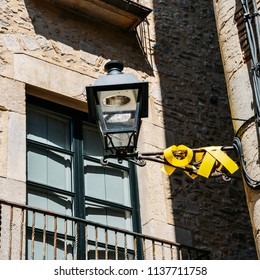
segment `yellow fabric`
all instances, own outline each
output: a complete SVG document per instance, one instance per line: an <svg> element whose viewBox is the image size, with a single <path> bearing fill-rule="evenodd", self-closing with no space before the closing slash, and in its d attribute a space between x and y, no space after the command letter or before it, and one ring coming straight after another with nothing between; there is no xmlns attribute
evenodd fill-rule
<svg viewBox="0 0 260 280"><path fill-rule="evenodd" d="M210 176L211 172L216 160L215 159L210 153L206 153L204 157L203 158L202 163L201 163L198 171L197 174L204 177L208 178Z"/></svg>
<svg viewBox="0 0 260 280"><path fill-rule="evenodd" d="M220 163L232 174L236 171L237 171L239 167L238 166L226 153L221 150L221 147L208 147L204 149L209 153Z"/></svg>
<svg viewBox="0 0 260 280"><path fill-rule="evenodd" d="M163 167L161 167L161 171L162 171L168 175L170 176L176 169L177 168L167 165L163 165Z"/></svg>
<svg viewBox="0 0 260 280"><path fill-rule="evenodd" d="M199 175L208 178L211 174L214 167L218 164L217 170L221 170L223 166L232 174L239 169L237 164L223 151L221 146L216 146L200 148L202 152L197 152L195 155L195 161L200 163L198 171L195 166L190 165L193 158L193 150L183 145L176 146L174 145L164 150L164 156L168 163L173 166L165 165L160 169L167 174L170 175L175 171L176 167L191 168L195 171L191 175L188 171L184 171L188 176L194 179ZM177 151L186 153L185 157L181 159L176 158L174 153L179 152Z"/></svg>
<svg viewBox="0 0 260 280"><path fill-rule="evenodd" d="M183 167L189 164L193 157L193 151L189 148L184 145L176 146L174 145L164 150L164 156L167 161L172 165L178 167ZM174 152L178 152L176 151L181 151L187 153L185 158L181 159L179 159L174 156Z"/></svg>

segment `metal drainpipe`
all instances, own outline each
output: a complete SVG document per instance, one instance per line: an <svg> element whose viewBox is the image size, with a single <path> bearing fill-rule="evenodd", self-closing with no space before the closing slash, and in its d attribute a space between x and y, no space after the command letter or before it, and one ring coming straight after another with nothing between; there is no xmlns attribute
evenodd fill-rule
<svg viewBox="0 0 260 280"><path fill-rule="evenodd" d="M250 78L251 68L250 62L244 63L243 52L240 42L237 24L235 15L239 9L240 1L232 0L213 0L214 9L217 28L221 54L222 58L227 88L230 107L233 124L234 134L240 138L242 144L247 171L250 177L260 181L259 144L257 133L258 128L255 119L255 113L252 107L253 102L253 91ZM254 238L255 238L256 249L259 260L260 258L260 190L250 189L244 179L244 185Z"/></svg>

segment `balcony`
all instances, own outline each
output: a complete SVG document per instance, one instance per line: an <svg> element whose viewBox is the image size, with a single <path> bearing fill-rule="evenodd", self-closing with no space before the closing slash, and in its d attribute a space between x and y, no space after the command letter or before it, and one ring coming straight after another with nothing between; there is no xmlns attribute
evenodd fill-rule
<svg viewBox="0 0 260 280"><path fill-rule="evenodd" d="M100 224L91 222L86 220L67 216L52 212L2 200L0 200L0 259L5 260L19 260L29 259L34 260L38 259L45 260L75 260L80 259L93 260L135 260L139 259L152 260L196 260L209 259L209 251L202 250L146 235Z"/></svg>

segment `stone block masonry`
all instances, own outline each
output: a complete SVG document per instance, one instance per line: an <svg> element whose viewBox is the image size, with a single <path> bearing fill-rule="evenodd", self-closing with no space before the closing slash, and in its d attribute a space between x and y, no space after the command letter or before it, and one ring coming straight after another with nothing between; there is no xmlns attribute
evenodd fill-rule
<svg viewBox="0 0 260 280"><path fill-rule="evenodd" d="M104 64L111 59L121 60L125 66L124 71L136 74L140 80L148 80L150 85L149 100L149 118L143 120L138 149L143 152L161 150L173 144L184 144L192 148L213 145L232 145L233 133L224 74L220 54L212 1L152 0L140 1L154 10L139 29L139 42L134 32L128 33L116 30L100 22L95 22L61 9L52 3L56 1L0 0L0 185L2 197L11 199L11 193L16 192L18 202L25 201L26 170L25 149L25 90L38 89L38 96L86 111L86 102L84 92L84 86L91 84L99 75L104 74ZM200 179L192 180L181 172L176 172L170 178L162 173L157 163L149 163L143 168L137 168L141 219L143 233L158 234L162 237L211 251L211 259L255 259L256 255L243 186L239 173L235 174L229 182L212 179ZM23 162L18 168L14 167L16 155L20 157L19 163Z"/></svg>

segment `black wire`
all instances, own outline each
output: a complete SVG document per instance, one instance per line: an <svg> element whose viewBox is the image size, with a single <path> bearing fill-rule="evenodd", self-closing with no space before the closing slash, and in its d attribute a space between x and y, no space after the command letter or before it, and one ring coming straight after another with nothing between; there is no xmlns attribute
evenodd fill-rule
<svg viewBox="0 0 260 280"><path fill-rule="evenodd" d="M258 55L260 48L260 27L259 14L256 0L252 0L253 11L251 14L249 6L248 0L241 0L243 10L246 29L249 45L251 57L252 71L252 82L254 98L256 106L255 110L256 116L257 125L260 126L260 64L258 60ZM250 188L255 190L260 188L260 181L255 179L251 178L247 171L241 142L239 138L235 136L233 144L237 152L240 159L242 172L244 179L246 183ZM260 136L260 127L258 127L258 136ZM255 29L253 28L253 21Z"/></svg>
<svg viewBox="0 0 260 280"><path fill-rule="evenodd" d="M253 86L254 99L256 103L256 111L258 126L260 123L260 68L260 64L258 60L258 52L260 49L260 27L259 14L257 6L256 0L252 0L253 6L253 13L250 13L249 5L248 4L248 0L241 0L242 5L243 9L246 28L249 45L251 54L252 72L252 80ZM252 22L254 22L255 26L255 33L253 27ZM260 131L258 130L259 135L260 135Z"/></svg>
<svg viewBox="0 0 260 280"><path fill-rule="evenodd" d="M252 189L256 190L260 189L260 181L255 179L251 178L246 169L246 163L244 159L244 156L241 142L239 138L238 137L234 137L234 141L233 144L235 148L240 159L241 167L243 176L245 180L247 185Z"/></svg>

